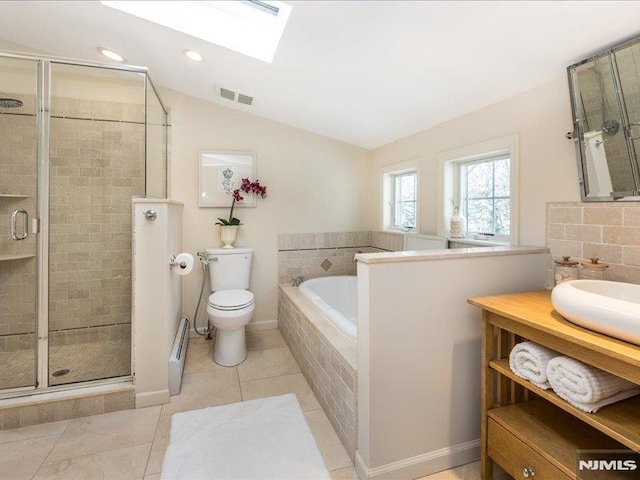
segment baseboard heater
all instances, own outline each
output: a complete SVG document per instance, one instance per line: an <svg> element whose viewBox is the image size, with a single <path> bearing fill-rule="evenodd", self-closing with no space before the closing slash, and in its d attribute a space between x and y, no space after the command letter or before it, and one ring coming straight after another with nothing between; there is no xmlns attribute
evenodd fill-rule
<svg viewBox="0 0 640 480"><path fill-rule="evenodd" d="M171 396L176 395L180 393L181 383L185 360L187 352L187 346L189 335L189 320L186 316L182 316L179 325L172 348L169 360L169 392Z"/></svg>

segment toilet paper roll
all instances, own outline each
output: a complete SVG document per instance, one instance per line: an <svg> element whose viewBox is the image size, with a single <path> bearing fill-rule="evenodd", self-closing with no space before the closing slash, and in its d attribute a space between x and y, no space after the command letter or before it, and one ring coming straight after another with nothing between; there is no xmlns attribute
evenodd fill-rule
<svg viewBox="0 0 640 480"><path fill-rule="evenodd" d="M175 259L175 263L172 267L173 272L179 275L187 275L192 271L194 263L194 258L191 254L187 253L179 253Z"/></svg>

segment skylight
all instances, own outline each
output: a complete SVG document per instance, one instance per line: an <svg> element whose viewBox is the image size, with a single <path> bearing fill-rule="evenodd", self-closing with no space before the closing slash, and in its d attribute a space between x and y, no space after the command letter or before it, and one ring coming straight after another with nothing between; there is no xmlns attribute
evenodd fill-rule
<svg viewBox="0 0 640 480"><path fill-rule="evenodd" d="M286 25L292 7L282 2L265 0L211 1L111 1L101 0L104 5L224 47L266 62L271 63Z"/></svg>

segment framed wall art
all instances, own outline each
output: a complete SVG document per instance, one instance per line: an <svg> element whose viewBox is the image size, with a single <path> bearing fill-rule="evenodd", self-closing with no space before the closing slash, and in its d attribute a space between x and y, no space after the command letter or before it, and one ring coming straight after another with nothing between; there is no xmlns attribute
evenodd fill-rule
<svg viewBox="0 0 640 480"><path fill-rule="evenodd" d="M256 157L254 153L248 152L237 152L201 150L199 154L199 196L198 203L199 207L227 207L231 205L232 201L231 193L240 186L242 178L256 179ZM256 195L247 195L243 201L236 204L236 207L256 207Z"/></svg>

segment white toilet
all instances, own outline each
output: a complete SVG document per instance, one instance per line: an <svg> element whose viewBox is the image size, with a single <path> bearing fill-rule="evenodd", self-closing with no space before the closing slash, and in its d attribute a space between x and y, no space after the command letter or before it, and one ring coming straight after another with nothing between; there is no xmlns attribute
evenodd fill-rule
<svg viewBox="0 0 640 480"><path fill-rule="evenodd" d="M252 258L253 252L252 248L241 248L225 249L206 249L209 264L210 286L213 293L209 296L207 308L208 317L217 330L215 343L213 351L213 359L217 364L225 366L234 366L244 361L247 356L245 337L245 327L252 317L255 308L253 294L248 291Z"/></svg>

